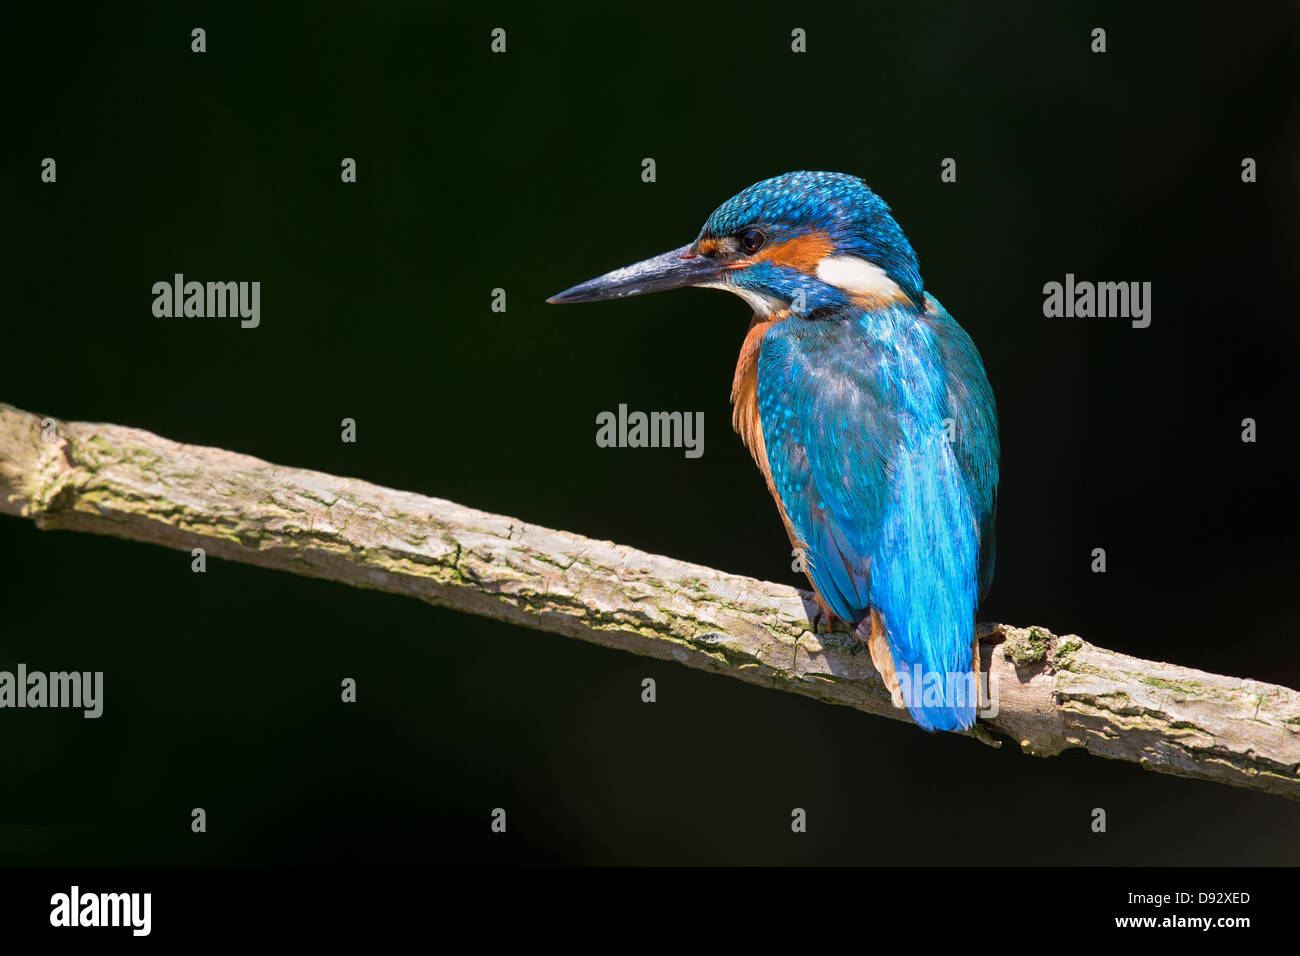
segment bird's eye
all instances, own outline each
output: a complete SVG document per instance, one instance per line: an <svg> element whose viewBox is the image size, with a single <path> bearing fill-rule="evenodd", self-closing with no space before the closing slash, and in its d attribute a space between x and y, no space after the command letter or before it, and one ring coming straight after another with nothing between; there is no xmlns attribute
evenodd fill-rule
<svg viewBox="0 0 1300 956"><path fill-rule="evenodd" d="M752 254L758 251L762 247L765 242L765 237L763 233L756 229L751 229L744 232L739 238L739 242L742 249L748 254Z"/></svg>

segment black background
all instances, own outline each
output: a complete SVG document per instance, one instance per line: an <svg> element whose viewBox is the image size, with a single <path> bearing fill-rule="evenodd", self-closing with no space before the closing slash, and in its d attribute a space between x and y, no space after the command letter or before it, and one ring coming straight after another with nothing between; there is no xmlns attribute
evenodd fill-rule
<svg viewBox="0 0 1300 956"><path fill-rule="evenodd" d="M691 240L712 208L755 180L800 167L857 173L888 200L919 253L927 286L974 336L998 399L1003 447L997 575L982 618L1046 626L1122 652L1297 687L1294 268L1300 245L1300 17L1284 4L1212 6L872 4L861 9L679 4L614 15L603 8L306 4L4 9L0 39L7 89L3 164L5 315L0 401L61 418L111 422L430 495L760 578L800 584L773 502L729 422L728 386L749 313L738 299L700 291L560 309L542 299L578 281ZM105 716L94 722L73 711L0 711L0 861L78 864L396 862L1187 864L1289 863L1300 850L1297 806L1276 797L1157 775L1073 752L1045 761L688 670L371 592L218 561L196 576L187 553L0 520L0 668L104 670ZM154 319L151 286L179 271L192 279L262 281L262 326L246 331L233 319ZM705 412L705 454L595 447L595 414L619 405ZM1081 279L1153 282L1152 324L1042 317L1042 286L1070 272ZM341 677L358 679L359 703L339 703ZM489 833L489 812L508 808L509 834ZM342 157L357 158L359 183L340 183ZM808 809L809 833L789 832L794 806ZM808 30L808 53L790 53L791 28ZM1089 52L1093 27L1108 29L1108 53ZM508 29L508 53L489 52L494 26ZM58 183L39 182L43 157L58 160ZM357 419L358 443L339 441L341 418ZM1108 573L1089 572L1092 548L1107 549ZM192 27L206 28L208 53L190 53ZM194 806L207 809L209 832L189 832ZM942 158L957 158L958 183L940 182ZM658 704L639 701L645 676L658 680ZM1108 833L1090 832L1092 808L1108 810ZM1258 443L1240 441L1242 418L1258 420ZM508 312L489 311L492 288L507 289ZM1240 181L1245 156L1258 160L1258 183ZM658 182L641 182L642 158L656 159Z"/></svg>

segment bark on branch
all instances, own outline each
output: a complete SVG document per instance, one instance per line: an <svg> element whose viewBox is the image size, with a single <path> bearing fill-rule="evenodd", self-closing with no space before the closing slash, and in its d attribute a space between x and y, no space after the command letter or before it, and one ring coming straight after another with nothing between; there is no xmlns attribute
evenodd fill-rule
<svg viewBox="0 0 1300 956"><path fill-rule="evenodd" d="M230 451L183 444L118 425L53 421L0 403L0 513L30 518L41 528L87 531L185 549L204 547L208 555L423 599L428 602L734 677L899 720L911 717L894 708L863 647L848 632L813 629L811 594L796 588L747 578L353 479L275 465ZM981 626L982 658L999 710L981 721L974 736L992 742L988 729L1007 735L1029 753L1048 757L1072 747L1168 773L1231 784L1300 799L1300 693L1283 687L1138 659L1043 629L989 624Z"/></svg>

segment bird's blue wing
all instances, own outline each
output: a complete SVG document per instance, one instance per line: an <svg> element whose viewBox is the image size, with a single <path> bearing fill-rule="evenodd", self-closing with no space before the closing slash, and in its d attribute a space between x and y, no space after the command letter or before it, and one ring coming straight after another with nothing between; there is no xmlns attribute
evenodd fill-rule
<svg viewBox="0 0 1300 956"><path fill-rule="evenodd" d="M870 562L888 501L886 468L890 448L897 444L899 433L896 419L889 415L864 351L850 358L843 343L799 334L803 330L783 325L770 330L762 343L757 380L758 405L771 480L792 525L804 545L812 583L835 615L851 624L860 621L869 609Z"/></svg>
<svg viewBox="0 0 1300 956"><path fill-rule="evenodd" d="M952 442L958 465L979 523L979 600L983 599L991 584L994 572L997 489L999 480L1000 447L995 399L980 356L971 338L937 301L930 297L927 303L936 317L929 324L934 336L940 360L947 373L947 403L954 420Z"/></svg>
<svg viewBox="0 0 1300 956"><path fill-rule="evenodd" d="M856 624L874 607L882 614L905 699L917 722L928 729L958 729L974 722L975 701L965 680L972 668L972 639L981 563L982 503L985 486L996 487L996 470L990 482L981 470L988 442L974 433L983 429L984 413L962 403L982 399L980 386L949 382L945 361L966 362L961 340L970 340L944 313L936 330L929 320L889 326L889 334L909 337L881 347L882 327L870 321L788 321L772 327L763 340L758 377L759 410L771 479L793 528L805 544L812 582L834 614ZM963 427L972 430L958 442Z"/></svg>

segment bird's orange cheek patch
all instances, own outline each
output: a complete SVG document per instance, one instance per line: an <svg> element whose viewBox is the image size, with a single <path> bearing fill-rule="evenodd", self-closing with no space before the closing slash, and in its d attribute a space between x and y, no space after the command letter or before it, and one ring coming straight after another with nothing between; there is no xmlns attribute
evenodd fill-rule
<svg viewBox="0 0 1300 956"><path fill-rule="evenodd" d="M806 273L816 272L817 265L833 251L833 245L828 235L824 232L814 232L771 245L760 251L754 258L755 262L766 261L778 266L790 267Z"/></svg>

